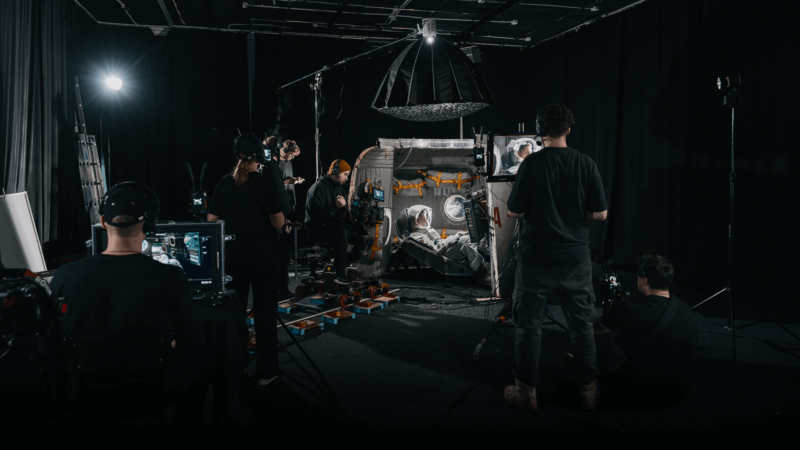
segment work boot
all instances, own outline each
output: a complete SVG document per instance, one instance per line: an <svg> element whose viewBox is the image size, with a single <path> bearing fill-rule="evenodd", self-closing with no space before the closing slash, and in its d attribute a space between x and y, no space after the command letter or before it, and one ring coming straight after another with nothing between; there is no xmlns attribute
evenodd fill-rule
<svg viewBox="0 0 800 450"><path fill-rule="evenodd" d="M596 409L597 404L599 404L601 398L600 393L597 389L597 380L595 380L590 383L584 386L579 385L579 390L581 405L584 411L592 411Z"/></svg>
<svg viewBox="0 0 800 450"><path fill-rule="evenodd" d="M538 410L538 407L535 387L530 387L516 379L515 380L515 384L507 386L504 391L504 397L508 402L516 404L521 409L528 411L533 411Z"/></svg>

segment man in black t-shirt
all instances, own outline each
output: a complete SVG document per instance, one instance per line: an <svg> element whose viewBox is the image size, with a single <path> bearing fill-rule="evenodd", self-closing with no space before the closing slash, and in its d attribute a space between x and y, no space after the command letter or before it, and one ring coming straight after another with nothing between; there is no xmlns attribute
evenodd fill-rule
<svg viewBox="0 0 800 450"><path fill-rule="evenodd" d="M278 252L278 233L287 226L284 214L287 208L281 180L273 161L266 160L262 141L250 135L242 135L235 141L234 152L238 160L233 172L221 178L215 189L209 209L208 221L224 220L226 234L235 234L235 239L226 244L225 271L232 279L228 286L234 290L241 306L242 314L246 313L251 288L252 294L257 347L256 372L255 377L258 385L265 386L278 378L277 330L276 326L277 308L280 286L280 274L283 269L275 256ZM261 162L265 165L263 174L258 172Z"/></svg>
<svg viewBox="0 0 800 450"><path fill-rule="evenodd" d="M157 211L157 199L140 184L122 184L111 188L104 198L101 223L108 235L108 246L103 252L60 268L51 282L52 297L62 306L59 324L66 338L89 341L95 340L144 342L149 339L158 339L170 336L175 357L179 363L168 377L172 389L180 391L188 387L206 368L205 344L198 317L192 302L190 284L179 267L162 264L142 254L142 243L145 237L144 222L154 222ZM108 377L83 383L81 388L103 392L108 402L114 403L120 401L125 393L138 387L135 374L128 374L122 379ZM154 380L144 379L139 384L146 385ZM152 394L158 397L157 386ZM164 396L164 386L159 391Z"/></svg>
<svg viewBox="0 0 800 450"><path fill-rule="evenodd" d="M343 160L339 159L332 162L327 174L318 179L308 191L305 209L305 225L310 235L315 241L328 243L333 249L335 267L338 281L347 284L346 269L349 262L347 255L348 245L350 236L357 235L349 219L349 212L347 208L347 194L342 185L347 181L352 168Z"/></svg>
<svg viewBox="0 0 800 450"><path fill-rule="evenodd" d="M545 148L526 157L520 165L508 204L509 216L521 219L513 300L513 319L515 323L515 384L505 388L505 399L525 410L537 410L535 389L539 379L538 368L541 351L541 329L545 316L548 298L553 294L560 298L575 348L575 359L582 405L585 410L594 410L597 401L596 392L597 361L592 325L595 318L594 297L591 280L588 224L590 220L605 220L607 212L606 199L597 167L592 159L566 146L566 138L575 122L571 111L563 105L548 105L537 115L537 131L542 135Z"/></svg>
<svg viewBox="0 0 800 450"><path fill-rule="evenodd" d="M595 336L602 382L625 401L633 401L644 406L667 406L676 404L683 400L693 386L695 375L698 342L695 319L689 306L669 292L674 272L670 261L661 256L641 256L638 274L638 289L641 294L626 300L616 301L605 315L595 322ZM676 301L676 308L671 316L667 314L670 301Z"/></svg>

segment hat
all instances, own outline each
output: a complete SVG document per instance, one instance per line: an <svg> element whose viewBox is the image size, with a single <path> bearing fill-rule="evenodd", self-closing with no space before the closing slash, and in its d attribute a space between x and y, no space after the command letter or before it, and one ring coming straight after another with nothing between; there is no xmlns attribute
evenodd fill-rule
<svg viewBox="0 0 800 450"><path fill-rule="evenodd" d="M339 173L348 172L352 171L350 165L343 160L342 159L338 159L333 162L330 167L327 174L331 175L333 174L333 170L334 166L337 162L338 160L339 172Z"/></svg>
<svg viewBox="0 0 800 450"><path fill-rule="evenodd" d="M158 206L154 201L146 190L135 186L129 186L121 187L115 186L106 193L104 200L102 214L108 224L117 227L125 227L144 222L148 219L157 214ZM134 217L133 221L122 223L112 223L113 219L121 215Z"/></svg>

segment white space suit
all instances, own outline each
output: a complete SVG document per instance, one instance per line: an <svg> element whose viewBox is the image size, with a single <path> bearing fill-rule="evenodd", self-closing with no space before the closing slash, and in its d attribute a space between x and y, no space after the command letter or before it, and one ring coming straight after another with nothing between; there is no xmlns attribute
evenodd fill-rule
<svg viewBox="0 0 800 450"><path fill-rule="evenodd" d="M415 205L406 209L397 219L398 232L402 235L407 233L407 238L413 239L427 246L439 254L456 261L465 260L471 270L476 271L484 263L484 259L477 249L477 244L471 243L469 233L461 231L444 239L430 226L432 215L432 208L422 205ZM426 220L419 221L422 214L426 214Z"/></svg>

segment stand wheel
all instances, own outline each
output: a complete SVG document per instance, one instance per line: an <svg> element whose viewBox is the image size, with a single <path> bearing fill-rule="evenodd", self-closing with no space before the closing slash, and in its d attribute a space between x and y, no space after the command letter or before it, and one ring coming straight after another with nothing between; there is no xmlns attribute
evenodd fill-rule
<svg viewBox="0 0 800 450"><path fill-rule="evenodd" d="M362 295L360 291L355 291L352 295L353 303L360 303L362 298Z"/></svg>
<svg viewBox="0 0 800 450"><path fill-rule="evenodd" d="M389 286L387 283L383 283L381 287L381 295L384 295L388 293L389 291Z"/></svg>
<svg viewBox="0 0 800 450"><path fill-rule="evenodd" d="M295 298L299 300L300 299L304 298L306 293L306 286L301 284L302 285L298 285L295 289Z"/></svg>
<svg viewBox="0 0 800 450"><path fill-rule="evenodd" d="M370 286L367 292L369 297L372 299L375 299L381 295L380 292L381 288L374 286Z"/></svg>
<svg viewBox="0 0 800 450"><path fill-rule="evenodd" d="M346 308L348 303L346 302L349 298L349 296L345 294L342 294L337 297L337 301L338 305L342 308Z"/></svg>

